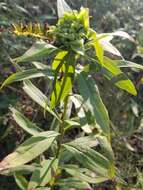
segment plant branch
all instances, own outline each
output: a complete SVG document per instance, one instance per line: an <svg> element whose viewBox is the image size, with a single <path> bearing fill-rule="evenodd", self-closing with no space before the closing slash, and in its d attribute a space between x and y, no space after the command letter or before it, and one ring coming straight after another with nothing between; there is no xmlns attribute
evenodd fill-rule
<svg viewBox="0 0 143 190"><path fill-rule="evenodd" d="M60 153L61 147L63 141L64 135L64 122L66 118L67 107L68 103L68 95L65 99L64 104L64 108L63 113L61 118L62 122L60 125L60 130L59 128L60 135L58 145L57 153L56 154L56 158L58 158Z"/></svg>

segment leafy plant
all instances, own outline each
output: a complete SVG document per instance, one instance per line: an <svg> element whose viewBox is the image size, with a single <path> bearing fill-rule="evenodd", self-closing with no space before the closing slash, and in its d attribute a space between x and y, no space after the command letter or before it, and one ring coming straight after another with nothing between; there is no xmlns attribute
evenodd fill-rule
<svg viewBox="0 0 143 190"><path fill-rule="evenodd" d="M134 84L128 78L121 69L125 67L133 67L137 69L143 69L142 66L131 62L125 61L120 53L111 43L114 36L123 37L135 42L128 34L122 31L117 31L113 33L107 33L99 34L90 27L88 9L82 8L78 11L71 9L64 0L57 0L59 20L55 26L49 26L46 29L40 25L34 25L30 24L27 26L14 24L14 34L26 36L32 36L38 38L35 44L25 53L21 56L12 60L12 62L18 70L4 81L2 87L6 86L14 82L23 81L23 89L26 94L36 102L39 106L43 108L45 118L47 112L52 115L53 121L48 124L48 130L44 131L38 126L17 110L11 107L12 117L21 128L32 136L19 146L15 151L4 158L0 164L0 173L6 175L14 175L16 182L21 190L31 190L74 189L93 189L96 184L107 181L115 183L116 189L120 189L120 184L125 183L120 176L119 170L116 168L114 154L111 145L110 121L107 110L101 98L96 81L98 77L97 73L102 75L116 86L124 90L133 95L137 94ZM45 77L48 80L49 88L45 95L35 84L33 78ZM82 132L73 139L67 138L71 131L78 129ZM41 62L42 58L48 56L52 57L52 64L47 65ZM28 63L32 63L32 68L23 70L19 63ZM120 60L114 60L106 56L106 52L114 55L120 57Z"/></svg>

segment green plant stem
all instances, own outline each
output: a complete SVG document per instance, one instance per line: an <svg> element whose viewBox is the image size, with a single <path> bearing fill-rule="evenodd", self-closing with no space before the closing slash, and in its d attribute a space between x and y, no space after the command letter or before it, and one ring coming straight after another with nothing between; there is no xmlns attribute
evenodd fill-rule
<svg viewBox="0 0 143 190"><path fill-rule="evenodd" d="M59 131L60 135L58 145L57 153L56 154L56 158L58 158L60 153L61 148L64 136L64 131L65 133L64 126L64 122L66 118L67 107L68 103L68 95L65 99L64 104L64 110L61 118L62 122L60 125L60 127Z"/></svg>
<svg viewBox="0 0 143 190"><path fill-rule="evenodd" d="M64 104L64 108L63 113L61 119L62 122L61 123L59 127L59 133L60 133L58 145L56 156L55 158L59 158L60 152L62 145L62 144L64 137L64 131L65 133L64 126L64 122L66 118L67 107L68 103L68 95L65 99ZM54 183L51 187L51 190L55 189L54 188Z"/></svg>

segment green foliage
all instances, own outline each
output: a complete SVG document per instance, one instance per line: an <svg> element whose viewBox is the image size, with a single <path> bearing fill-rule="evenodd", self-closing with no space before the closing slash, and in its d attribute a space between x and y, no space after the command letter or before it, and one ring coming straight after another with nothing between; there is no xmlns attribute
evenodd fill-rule
<svg viewBox="0 0 143 190"><path fill-rule="evenodd" d="M121 31L99 34L90 27L89 18L89 10L81 7L80 11L71 10L64 0L58 0L58 6L59 20L55 26L50 26L46 32L42 31L41 26L37 24L34 28L30 29L30 25L23 31L23 25L14 25L14 34L25 36L30 35L38 39L30 49L21 56L12 60L12 62L18 71L6 79L3 83L2 88L14 82L23 81L23 90L31 99L43 109L45 118L48 111L53 121L49 122L45 131L15 108L11 108L12 117L18 125L28 133L31 137L19 146L15 151L4 158L0 163L0 173L6 175L13 175L17 184L21 190L26 190L37 189L41 190L72 189L92 189L101 183L110 181L115 184L117 190L120 190L120 186L125 184L125 183L117 168L114 153L112 149L111 138L110 121L108 112L103 102L98 89L98 79L97 74L102 75L117 87L124 90L132 95L137 94L134 84L121 69L124 67L130 67L143 70L143 66L130 62L124 60L120 52L112 45L111 40L116 36L129 39L134 43L134 40L126 33ZM48 82L48 91L45 95L35 82L34 78L44 77ZM81 132L79 137L68 139L67 137L74 128L78 128ZM48 66L44 64L44 57L51 56L52 62ZM139 186L142 186L142 175L138 171L139 181ZM111 59L111 54L119 57L119 60ZM20 64L24 63L26 70ZM110 56L105 55L107 51ZM37 60L40 62L32 62ZM125 144L130 148L129 144ZM39 29L35 27L40 26Z"/></svg>

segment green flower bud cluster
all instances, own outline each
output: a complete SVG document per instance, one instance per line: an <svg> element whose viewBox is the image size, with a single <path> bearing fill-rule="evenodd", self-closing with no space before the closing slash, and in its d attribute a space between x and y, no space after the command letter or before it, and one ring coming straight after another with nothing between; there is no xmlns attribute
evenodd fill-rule
<svg viewBox="0 0 143 190"><path fill-rule="evenodd" d="M88 30L89 26L88 22L89 18L88 13L88 9L81 8L80 12L76 11L68 12L66 12L62 18L60 18L54 30L55 41L57 46L62 47L65 49L71 49L71 45L74 45L72 44L79 46L80 43L78 42L84 40L87 35ZM77 45L76 43L77 41Z"/></svg>

